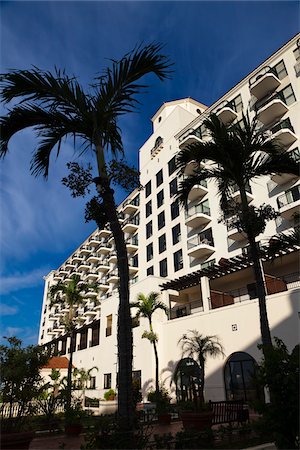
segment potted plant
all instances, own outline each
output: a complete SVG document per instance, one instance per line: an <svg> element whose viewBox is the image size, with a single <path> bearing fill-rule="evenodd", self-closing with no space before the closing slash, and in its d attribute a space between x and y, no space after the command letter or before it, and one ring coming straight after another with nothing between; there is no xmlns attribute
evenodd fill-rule
<svg viewBox="0 0 300 450"><path fill-rule="evenodd" d="M149 392L148 397L147 397L149 401L155 403L155 408L158 419L158 423L162 425L166 425L170 424L171 420L170 405L170 399L171 399L167 390L163 388L161 388L158 392L154 391Z"/></svg>
<svg viewBox="0 0 300 450"><path fill-rule="evenodd" d="M80 403L79 402L72 406L66 410L65 415L65 433L68 435L79 435L82 431L83 427L82 425L82 421L86 414L85 413L82 408Z"/></svg>
<svg viewBox="0 0 300 450"><path fill-rule="evenodd" d="M34 436L34 432L31 428L30 420L35 411L36 404L34 402L41 394L44 389L40 373L40 369L47 363L49 356L40 346L34 346L22 347L22 341L15 337L5 338L9 345L0 345L0 387L2 404L1 407L1 448L5 449L22 448L22 449L29 448L30 443Z"/></svg>
<svg viewBox="0 0 300 450"><path fill-rule="evenodd" d="M223 347L216 336L203 336L196 330L189 330L188 334L184 334L178 342L181 346L182 356L187 356L190 360L189 367L193 361L199 370L197 379L193 376L188 377L190 385L187 390L191 393L190 398L186 398L179 402L180 415L185 429L192 429L203 430L212 426L213 412L208 404L205 403L204 396L205 372L205 364L207 356L216 357L224 354Z"/></svg>
<svg viewBox="0 0 300 450"><path fill-rule="evenodd" d="M115 400L116 396L116 392L112 389L109 389L104 395L104 399L107 401L111 401Z"/></svg>

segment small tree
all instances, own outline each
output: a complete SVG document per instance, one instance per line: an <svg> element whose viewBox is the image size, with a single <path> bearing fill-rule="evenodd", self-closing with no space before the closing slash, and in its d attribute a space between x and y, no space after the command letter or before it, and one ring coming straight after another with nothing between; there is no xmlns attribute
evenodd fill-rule
<svg viewBox="0 0 300 450"><path fill-rule="evenodd" d="M32 346L22 347L22 341L14 337L5 338L9 345L0 344L0 386L2 402L1 409L1 418L4 419L4 407L9 404L8 415L9 422L10 431L18 431L23 425L26 418L33 410L32 400L37 399L44 389L40 369L49 361L49 355L41 346Z"/></svg>
<svg viewBox="0 0 300 450"><path fill-rule="evenodd" d="M137 308L136 318L138 319L141 317L148 318L150 330L143 333L142 337L148 339L153 346L154 351L156 368L155 377L155 385L156 393L160 392L159 391L159 362L157 348L158 335L153 331L152 317L155 311L160 310L164 311L167 315L168 307L162 302L158 300L160 293L152 292L147 296L141 293L137 297L137 301L132 303L131 302L131 307Z"/></svg>
<svg viewBox="0 0 300 450"><path fill-rule="evenodd" d="M178 343L181 347L182 353L182 357L189 357L195 359L199 364L201 369L200 390L200 404L204 403L204 394L205 372L205 367L206 361L208 356L215 358L219 356L224 356L224 349L217 336L204 336L196 330L188 330L189 334L185 334L179 339ZM198 400L194 398L195 402Z"/></svg>

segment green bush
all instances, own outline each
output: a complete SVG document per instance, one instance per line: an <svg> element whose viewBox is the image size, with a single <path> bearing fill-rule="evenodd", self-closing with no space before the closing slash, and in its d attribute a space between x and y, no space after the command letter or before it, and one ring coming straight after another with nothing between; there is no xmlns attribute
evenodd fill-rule
<svg viewBox="0 0 300 450"><path fill-rule="evenodd" d="M107 401L112 399L112 397L115 398L116 394L116 393L113 389L109 389L104 395L104 399Z"/></svg>

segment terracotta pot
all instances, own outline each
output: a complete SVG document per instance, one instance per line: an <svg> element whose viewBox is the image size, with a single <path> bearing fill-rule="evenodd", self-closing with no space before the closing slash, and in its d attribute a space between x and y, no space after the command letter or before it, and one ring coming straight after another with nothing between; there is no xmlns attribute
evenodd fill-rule
<svg viewBox="0 0 300 450"><path fill-rule="evenodd" d="M79 424L71 424L65 425L65 432L67 435L71 435L75 436L79 435L82 431L82 425L78 423Z"/></svg>
<svg viewBox="0 0 300 450"><path fill-rule="evenodd" d="M208 410L209 411L200 411L196 412L190 411L182 411L180 415L185 430L195 429L200 431L206 429L211 428L212 424L213 412Z"/></svg>
<svg viewBox="0 0 300 450"><path fill-rule="evenodd" d="M158 417L158 423L161 425L170 425L171 421L171 414L167 413L163 414L159 414Z"/></svg>
<svg viewBox="0 0 300 450"><path fill-rule="evenodd" d="M34 437L35 433L31 431L27 432L11 433L1 433L1 449L3 450L7 450L16 449L25 450L29 449L30 444L32 440Z"/></svg>

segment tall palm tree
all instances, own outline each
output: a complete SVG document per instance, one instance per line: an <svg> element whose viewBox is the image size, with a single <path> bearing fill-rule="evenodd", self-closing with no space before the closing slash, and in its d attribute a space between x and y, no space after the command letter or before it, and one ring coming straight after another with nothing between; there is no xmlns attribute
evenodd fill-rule
<svg viewBox="0 0 300 450"><path fill-rule="evenodd" d="M138 319L141 317L148 319L150 332L145 331L142 337L146 338L150 341L153 346L154 351L156 368L155 371L155 389L157 394L159 391L159 362L157 349L157 345L158 337L153 328L152 317L156 310L160 310L164 311L167 315L168 310L167 306L163 302L159 300L159 293L155 292L152 292L147 296L141 293L137 297L137 301L131 303L131 307L137 308L137 312L135 317Z"/></svg>
<svg viewBox="0 0 300 450"><path fill-rule="evenodd" d="M95 158L98 170L97 186L99 194L102 199L102 216L105 222L110 224L116 247L119 277L118 352L119 382L118 411L126 427L131 426L133 422L132 391L131 387L132 367L132 336L129 300L129 272L126 246L123 232L117 216L115 201L107 166L107 153L109 149L114 158L119 154L123 154L123 143L118 121L121 116L134 110L138 104L136 96L148 86L139 83L140 78L148 74L154 74L161 80L168 78L171 64L161 52L162 47L158 44L151 44L137 48L118 61L112 61L111 66L105 69L102 76L95 79L93 85L86 93L75 77L69 77L65 72L57 71L53 74L36 68L29 70L14 70L1 76L2 84L2 97L5 102L20 100L1 120L0 157L4 157L8 150L8 144L12 136L20 131L33 126L41 140L34 153L31 168L33 174L48 177L50 156L54 148L59 155L63 138L70 136L79 141L80 153L91 149Z"/></svg>
<svg viewBox="0 0 300 450"><path fill-rule="evenodd" d="M72 378L73 356L75 344L76 332L76 326L78 322L75 315L75 309L84 304L86 299L84 296L87 292L98 292L98 283L83 283L79 275L73 275L68 283L65 283L61 281L50 287L49 292L50 306L58 304L67 305L68 311L65 316L63 322L67 334L70 338L70 355L68 363L66 395L66 411L70 410L72 397Z"/></svg>
<svg viewBox="0 0 300 450"><path fill-rule="evenodd" d="M242 122L226 127L220 120L213 113L204 123L212 139L206 142L201 141L189 145L178 154L177 162L180 174L183 174L187 165L192 162L197 166L195 172L182 181L178 196L186 206L191 188L206 179L214 180L218 187L220 199L220 205L225 217L233 212L237 215L238 226L245 231L249 244L259 303L261 333L263 348L272 348L272 343L266 308L266 294L256 238L264 229L268 208L257 209L248 204L246 191L250 181L266 175L285 173L299 175L299 165L290 157L288 153L284 153L276 142L265 138L264 133L258 130L256 118L251 123L248 116L243 116ZM236 187L240 191L241 205L236 205L231 199ZM210 160L211 164L203 166L206 160Z"/></svg>
<svg viewBox="0 0 300 450"><path fill-rule="evenodd" d="M200 402L203 403L204 401L205 367L206 361L208 356L215 358L219 356L224 356L224 352L222 344L219 341L218 337L214 335L212 336L204 336L196 330L188 330L189 334L185 334L179 339L178 343L181 347L182 353L182 357L189 357L194 359L198 362L201 369L200 382Z"/></svg>

